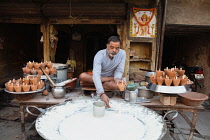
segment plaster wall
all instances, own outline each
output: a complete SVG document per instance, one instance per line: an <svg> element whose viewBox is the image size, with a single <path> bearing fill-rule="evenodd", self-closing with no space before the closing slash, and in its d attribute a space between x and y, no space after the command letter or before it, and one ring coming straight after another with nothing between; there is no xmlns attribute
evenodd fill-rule
<svg viewBox="0 0 210 140"><path fill-rule="evenodd" d="M166 20L166 24L178 24L195 25L210 25L210 1L208 0L167 0Z"/></svg>

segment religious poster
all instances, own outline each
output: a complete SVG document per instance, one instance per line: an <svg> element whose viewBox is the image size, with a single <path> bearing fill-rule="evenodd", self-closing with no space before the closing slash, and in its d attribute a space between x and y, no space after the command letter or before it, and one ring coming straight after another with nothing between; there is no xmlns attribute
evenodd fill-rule
<svg viewBox="0 0 210 140"><path fill-rule="evenodd" d="M130 21L130 37L155 37L156 27L156 8L148 9L141 9L133 7L132 9Z"/></svg>

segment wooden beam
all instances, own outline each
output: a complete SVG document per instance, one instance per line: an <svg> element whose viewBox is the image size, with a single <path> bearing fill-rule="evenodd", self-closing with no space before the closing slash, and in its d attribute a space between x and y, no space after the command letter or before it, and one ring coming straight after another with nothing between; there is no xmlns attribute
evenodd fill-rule
<svg viewBox="0 0 210 140"><path fill-rule="evenodd" d="M41 24L41 18L18 18L8 17L10 18L6 17L8 18L4 17L1 17L0 19L0 23L18 23L33 24Z"/></svg>
<svg viewBox="0 0 210 140"><path fill-rule="evenodd" d="M50 24L123 24L124 20L125 19L108 19L110 18L104 19L77 19L61 18L50 18L49 21ZM9 18L0 18L0 23L17 23L34 24L41 24L42 22L41 18L37 17L33 18L15 18L11 17Z"/></svg>
<svg viewBox="0 0 210 140"><path fill-rule="evenodd" d="M49 38L50 30L50 26L49 22L43 22L45 23L41 24L41 31L43 34L43 49L44 57L44 61L50 61L50 43Z"/></svg>
<svg viewBox="0 0 210 140"><path fill-rule="evenodd" d="M52 18L49 20L50 24L123 24L124 19L52 19Z"/></svg>

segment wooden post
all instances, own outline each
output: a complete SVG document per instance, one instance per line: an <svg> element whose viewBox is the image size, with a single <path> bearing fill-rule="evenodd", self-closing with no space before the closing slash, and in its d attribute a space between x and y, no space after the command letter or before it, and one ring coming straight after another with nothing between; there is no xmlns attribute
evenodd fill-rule
<svg viewBox="0 0 210 140"><path fill-rule="evenodd" d="M49 41L50 37L49 34L50 36L50 26L49 22L43 22L45 23L41 24L41 31L43 34L43 51L44 55L43 53L44 59L44 61L50 61L50 39Z"/></svg>
<svg viewBox="0 0 210 140"><path fill-rule="evenodd" d="M126 22L124 22L124 24L117 25L117 31L120 37L121 41L121 46L123 47L121 47L126 53L126 57L125 66L124 70L123 77L125 77L127 81L129 81L128 77L129 79L129 55L128 51L129 53L128 49L129 50L127 46L128 46L127 36L126 38L127 33Z"/></svg>
<svg viewBox="0 0 210 140"><path fill-rule="evenodd" d="M159 52L158 67L156 68L161 69L162 61L163 46L164 40L165 28L166 14L167 0L164 0L165 3L164 4L163 18L161 31L160 44Z"/></svg>

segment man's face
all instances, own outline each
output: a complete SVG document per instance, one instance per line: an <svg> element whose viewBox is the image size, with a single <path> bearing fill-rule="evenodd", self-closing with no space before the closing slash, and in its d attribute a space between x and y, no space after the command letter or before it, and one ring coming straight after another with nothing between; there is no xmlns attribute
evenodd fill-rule
<svg viewBox="0 0 210 140"><path fill-rule="evenodd" d="M109 56L113 57L119 52L120 48L120 42L112 42L112 41L108 44L107 45L107 49Z"/></svg>

